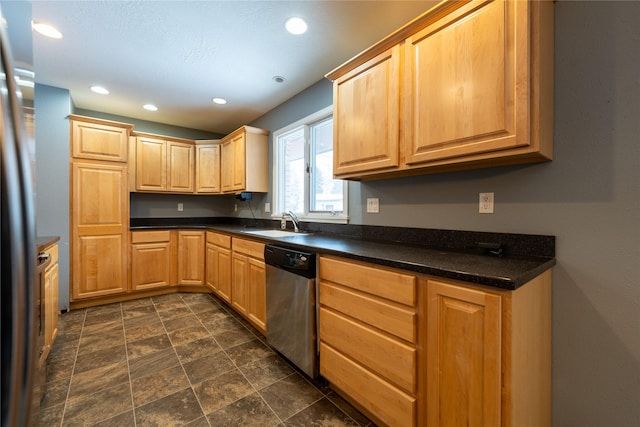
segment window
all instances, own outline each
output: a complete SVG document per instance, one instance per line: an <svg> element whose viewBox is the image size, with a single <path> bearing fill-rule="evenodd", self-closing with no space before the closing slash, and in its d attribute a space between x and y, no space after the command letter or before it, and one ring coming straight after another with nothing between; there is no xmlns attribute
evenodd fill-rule
<svg viewBox="0 0 640 427"><path fill-rule="evenodd" d="M284 212L291 211L305 221L332 222L347 222L347 181L333 179L333 126L332 107L329 107L275 132L273 137L274 145L274 216L280 217Z"/></svg>

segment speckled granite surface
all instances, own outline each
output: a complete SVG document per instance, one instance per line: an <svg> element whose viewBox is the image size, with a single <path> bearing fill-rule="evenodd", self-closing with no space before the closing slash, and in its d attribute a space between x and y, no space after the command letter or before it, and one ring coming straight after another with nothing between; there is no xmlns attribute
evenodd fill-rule
<svg viewBox="0 0 640 427"><path fill-rule="evenodd" d="M61 238L58 236L41 236L36 238L36 246L37 252L41 252L42 251L53 244L58 242Z"/></svg>
<svg viewBox="0 0 640 427"><path fill-rule="evenodd" d="M351 225L331 225L315 223L303 223L302 229L312 234L278 238L268 238L246 234L246 230L277 228L278 221L229 218L166 218L160 219L132 218L130 226L132 230L163 228L198 228L209 229L275 244L324 254L328 254L431 275L510 290L514 290L548 269L555 265L555 236L550 236L409 228ZM479 242L501 246L503 257L489 255L487 250L477 247Z"/></svg>

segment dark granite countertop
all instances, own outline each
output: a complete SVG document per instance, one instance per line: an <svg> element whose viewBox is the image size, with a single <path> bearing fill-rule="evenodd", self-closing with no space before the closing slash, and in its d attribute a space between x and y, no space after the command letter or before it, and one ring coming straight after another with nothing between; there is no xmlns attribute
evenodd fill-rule
<svg viewBox="0 0 640 427"><path fill-rule="evenodd" d="M381 227L392 231L396 241L380 240L388 230L370 230L365 226L365 231L338 233L314 229L312 224L304 224L311 233L277 238L257 236L246 232L251 230L276 228L273 222L267 221L250 228L245 224L208 221L181 220L176 218L172 221L131 219L131 230L160 229L204 229L226 233L236 236L303 250L342 257L415 272L509 290L514 290L555 265L554 251L556 239L552 236L517 235L437 230L405 229L392 227ZM506 256L500 257L488 255L476 248L470 249L468 243L469 239L476 241L508 242L505 252ZM408 237L398 242L398 237L404 229L411 236L422 233L421 239L429 241L433 246L420 245ZM524 248L516 248L516 242L523 243ZM434 239L439 239L434 245Z"/></svg>
<svg viewBox="0 0 640 427"><path fill-rule="evenodd" d="M47 248L60 240L60 236L40 236L36 238L36 248L38 253L41 252Z"/></svg>

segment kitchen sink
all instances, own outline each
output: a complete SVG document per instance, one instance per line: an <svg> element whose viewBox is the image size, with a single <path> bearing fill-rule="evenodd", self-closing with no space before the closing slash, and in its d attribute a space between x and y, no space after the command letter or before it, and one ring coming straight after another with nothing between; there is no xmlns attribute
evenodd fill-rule
<svg viewBox="0 0 640 427"><path fill-rule="evenodd" d="M311 233L298 232L288 231L284 230L270 229L268 230L242 230L243 233L249 234L266 237L275 237L273 238L282 237L292 237L304 235L308 235Z"/></svg>

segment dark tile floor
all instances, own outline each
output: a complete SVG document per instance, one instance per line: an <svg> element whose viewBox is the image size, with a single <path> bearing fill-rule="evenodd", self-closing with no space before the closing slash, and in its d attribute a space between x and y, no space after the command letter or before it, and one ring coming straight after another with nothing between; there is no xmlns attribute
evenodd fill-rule
<svg viewBox="0 0 640 427"><path fill-rule="evenodd" d="M60 316L59 334L47 362L47 378L42 405L41 426L193 426L372 426L371 422L327 387L302 375L269 348L260 334L230 309L210 295L182 293L142 299L74 311Z"/></svg>

